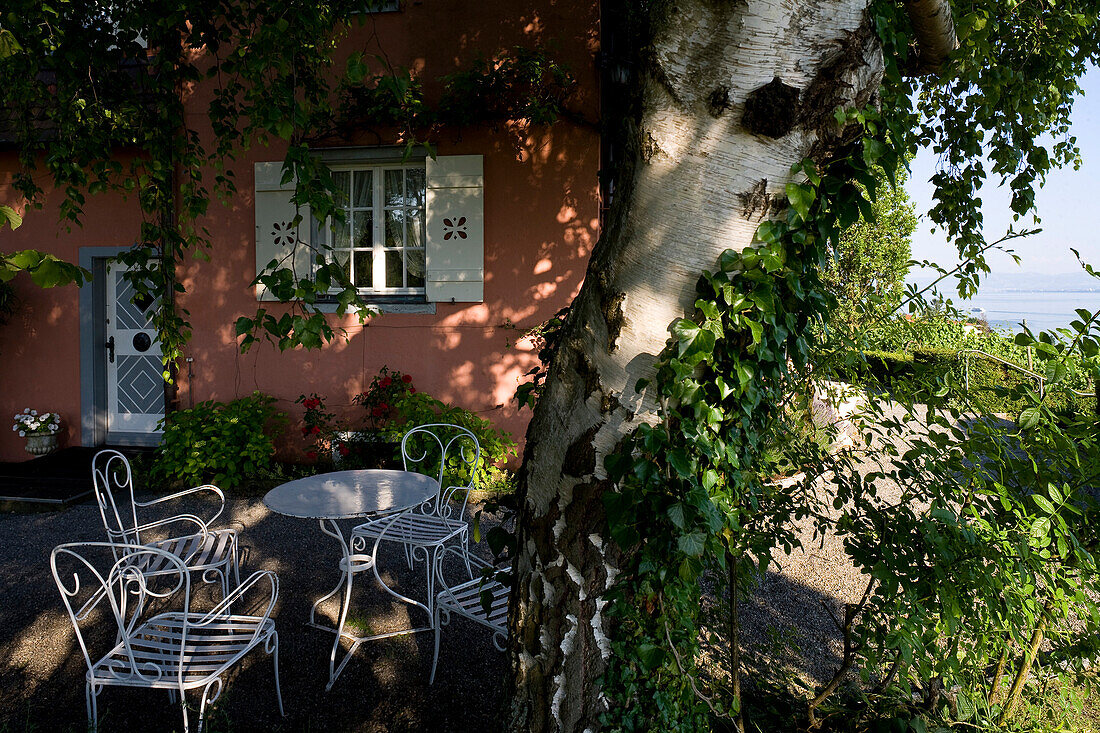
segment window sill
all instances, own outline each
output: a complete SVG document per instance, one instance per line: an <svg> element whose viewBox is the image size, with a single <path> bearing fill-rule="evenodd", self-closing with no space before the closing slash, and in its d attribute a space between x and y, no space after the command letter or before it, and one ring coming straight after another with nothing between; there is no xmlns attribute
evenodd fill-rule
<svg viewBox="0 0 1100 733"><path fill-rule="evenodd" d="M433 302L427 302L422 298L402 296L376 296L372 297L368 295L363 298L364 302L384 314L420 314L435 315L437 305ZM322 301L317 303L317 309L324 313L335 313L338 305L335 301L327 302Z"/></svg>

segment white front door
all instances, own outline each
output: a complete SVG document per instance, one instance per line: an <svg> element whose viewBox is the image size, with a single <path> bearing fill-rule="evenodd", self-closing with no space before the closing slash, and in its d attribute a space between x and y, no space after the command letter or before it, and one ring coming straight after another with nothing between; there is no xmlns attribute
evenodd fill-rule
<svg viewBox="0 0 1100 733"><path fill-rule="evenodd" d="M123 433L158 434L157 424L165 415L163 368L157 335L150 322L155 309L153 298L138 296L135 303L135 290L125 277L126 265L114 262L107 266L106 289L107 424L109 441L112 434Z"/></svg>

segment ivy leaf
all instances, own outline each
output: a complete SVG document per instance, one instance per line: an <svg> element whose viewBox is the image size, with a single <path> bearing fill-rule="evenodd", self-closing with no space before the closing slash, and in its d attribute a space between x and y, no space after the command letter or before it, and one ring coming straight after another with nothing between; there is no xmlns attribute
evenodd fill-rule
<svg viewBox="0 0 1100 733"><path fill-rule="evenodd" d="M689 457L684 449L680 448L676 448L668 453L668 462L681 478L691 478L694 474L694 461Z"/></svg>
<svg viewBox="0 0 1100 733"><path fill-rule="evenodd" d="M651 671L657 668L663 663L665 656L665 650L661 647L651 643L643 643L638 645L637 650L638 658L644 670Z"/></svg>
<svg viewBox="0 0 1100 733"><path fill-rule="evenodd" d="M702 531L697 530L685 535L681 535L678 539L677 544L679 550L690 557L701 557L705 548L706 536Z"/></svg>
<svg viewBox="0 0 1100 733"><path fill-rule="evenodd" d="M816 197L816 193L813 188L805 185L791 182L787 184L785 188L788 200L792 208L800 215L803 220L809 220L809 209Z"/></svg>

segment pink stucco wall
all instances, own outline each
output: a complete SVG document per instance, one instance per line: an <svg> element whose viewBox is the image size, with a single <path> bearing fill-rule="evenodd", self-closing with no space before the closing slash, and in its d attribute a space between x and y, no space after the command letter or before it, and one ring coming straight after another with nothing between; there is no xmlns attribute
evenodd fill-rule
<svg viewBox="0 0 1100 733"><path fill-rule="evenodd" d="M475 154L484 155L485 207L485 300L477 304L438 304L436 315L383 315L362 326L353 318L333 322L346 328L349 336L318 351L281 353L265 343L241 355L232 327L237 316L254 314L257 304L249 284L254 274L254 216L251 191L253 161L282 159L279 147L255 149L234 164L240 193L227 207L215 202L203 222L214 238L212 262L187 260L179 271L187 292L179 304L189 310L194 334L185 351L194 363L180 365L179 405L210 399L227 400L258 390L275 396L295 420L300 413L293 401L301 393L317 392L328 396L330 406L351 411L350 401L384 364L414 375L418 389L476 411L521 439L529 413L518 414L512 397L521 376L535 363L529 344L518 339L522 331L546 320L576 293L597 234L599 142L595 126L562 121L550 128L448 131L439 140L440 155ZM579 79L579 88L568 106L593 122L599 116L594 54L597 49L597 12L594 3L545 1L524 3L447 0L428 4L410 0L402 12L377 16L350 33L342 51L360 50L369 58L382 48L392 61L433 79L462 67L479 53L488 56L517 44L548 43ZM39 290L21 275L15 282L22 305L14 319L0 330L0 417L29 407L62 412L69 444L80 444L78 293L75 287ZM75 262L82 246L127 246L138 236L137 206L110 194L90 198L83 227L69 231L57 221L57 195L50 195L41 210L27 210L20 230L0 232L0 251L41 248ZM15 155L0 153L0 202L21 205L9 186ZM0 428L0 461L27 457L16 434ZM188 104L199 115L205 96L200 88Z"/></svg>

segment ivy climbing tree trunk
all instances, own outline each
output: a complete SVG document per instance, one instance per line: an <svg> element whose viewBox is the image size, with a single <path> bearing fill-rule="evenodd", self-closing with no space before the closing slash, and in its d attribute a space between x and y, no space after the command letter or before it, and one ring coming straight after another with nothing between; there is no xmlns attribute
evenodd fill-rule
<svg viewBox="0 0 1100 733"><path fill-rule="evenodd" d="M522 472L512 657L515 686L510 728L537 731L596 731L606 704L598 683L611 649L602 596L612 583L623 558L608 537L600 495L608 489L602 461L634 426L653 417L654 405L634 390L638 380L651 378L655 359L666 343L670 323L692 311L696 283L703 269L713 269L721 251L749 247L760 221L783 214L791 167L806 157L825 159L848 140L833 114L837 108L873 104L884 66L865 0L750 0L734 3L680 0L674 5L658 2L643 18L636 2L604 9L619 29L604 27L605 49L620 85L609 91L622 118L610 126L616 166L614 196L605 230L593 253L585 283L562 328L562 337L528 433Z"/></svg>

